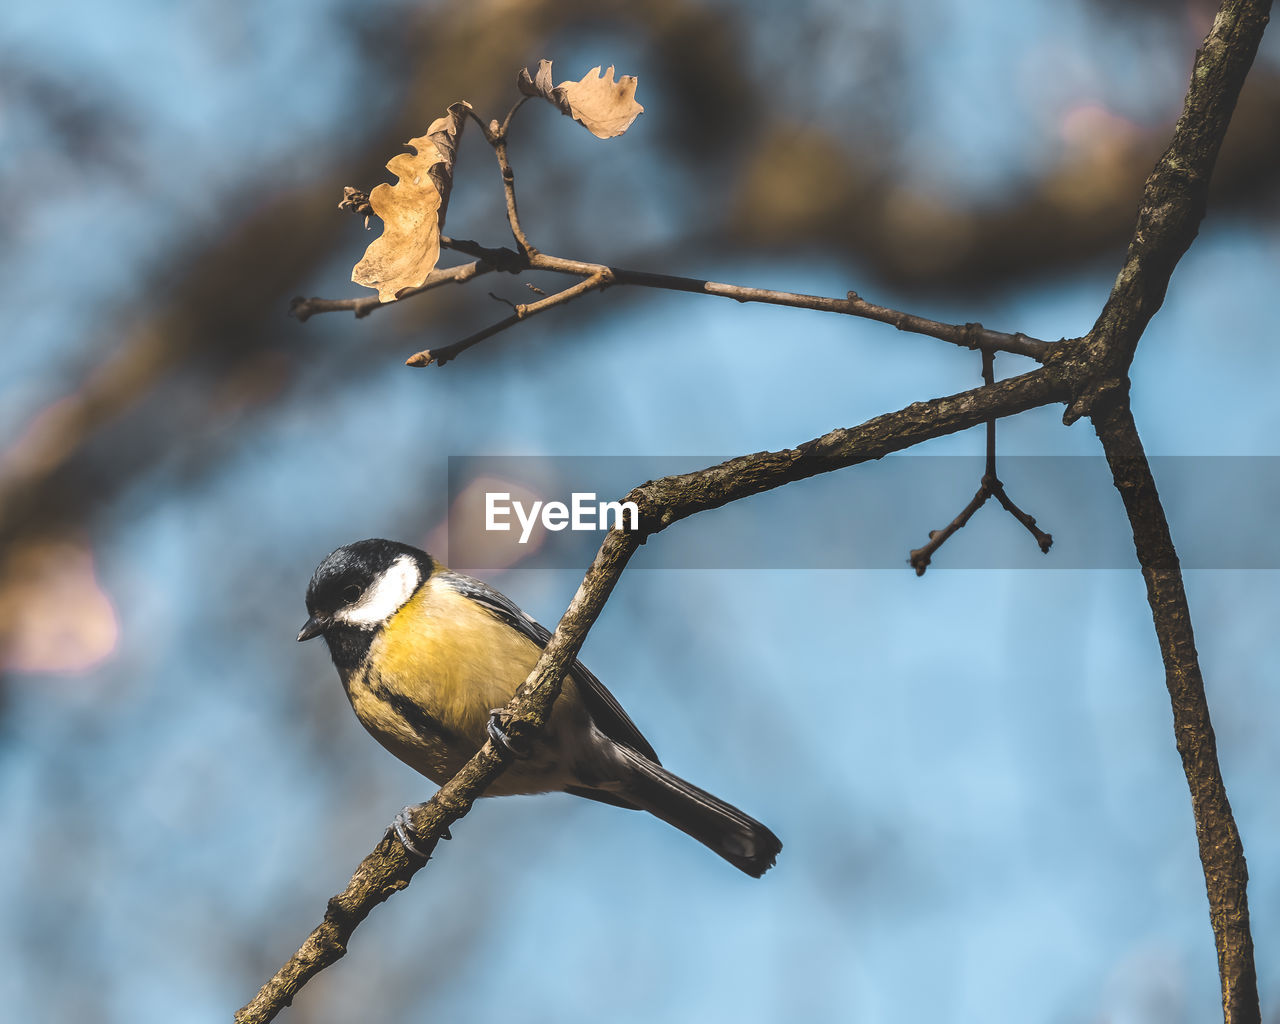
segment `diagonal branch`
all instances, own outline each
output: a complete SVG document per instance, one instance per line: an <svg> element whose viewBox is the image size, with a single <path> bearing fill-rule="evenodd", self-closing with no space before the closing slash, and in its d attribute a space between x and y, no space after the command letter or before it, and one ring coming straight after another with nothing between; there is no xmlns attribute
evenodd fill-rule
<svg viewBox="0 0 1280 1024"><path fill-rule="evenodd" d="M1247 870L1241 838L1231 809L1217 756L1216 742L1194 640L1190 613L1178 560L1161 501L1127 402L1117 402L1092 417L1128 516L1163 659L1172 708L1176 741L1189 787L1217 951L1225 1024L1258 1024L1260 1013L1247 899Z"/></svg>
<svg viewBox="0 0 1280 1024"><path fill-rule="evenodd" d="M611 281L609 269L603 267L600 271L561 291L532 303L516 305L513 315L459 341L439 349L426 349L418 352L406 359L406 366L423 367L433 364L444 365L470 347L530 317L555 306L564 304L584 294L606 287Z"/></svg>
<svg viewBox="0 0 1280 1024"><path fill-rule="evenodd" d="M980 323L948 324L868 302L852 290L842 299L740 286L691 278L614 268L615 283L711 295L733 299L739 302L756 302L845 314L885 323L905 332L929 336L958 346L989 352L1000 351L1024 356L1044 362L1054 345L1021 333L1007 333L986 329Z"/></svg>
<svg viewBox="0 0 1280 1024"><path fill-rule="evenodd" d="M1066 401L1067 393L1061 380L1043 368L965 392L907 406L902 410L877 417L853 428L839 428L790 450L745 455L694 473L662 478L634 489L626 498L638 502L641 532L647 537L688 516L802 479L876 459L923 442L981 424L991 417L1004 417L1044 405Z"/></svg>
<svg viewBox="0 0 1280 1024"><path fill-rule="evenodd" d="M297 951L235 1016L236 1024L263 1024L275 1018L312 976L344 956L350 935L377 905L408 885L413 876L427 861L410 855L389 829L377 847L361 861L344 891L330 899L324 918ZM636 535L611 530L529 679L517 692L507 707L509 714L520 713L520 728L541 728L560 690L560 682L609 596L628 559L641 542ZM504 769L510 758L488 739L475 756L426 803L414 808L413 825L419 848L428 857L451 824L463 816ZM515 737L516 721L511 718L506 727Z"/></svg>
<svg viewBox="0 0 1280 1024"><path fill-rule="evenodd" d="M633 533L611 529L534 669L504 710L504 726L517 744L546 721L564 676L632 555L648 537L689 516L801 479L878 458L926 440L977 425L990 417L1010 415L1067 398L1059 379L1044 368L1026 374L964 393L915 404L854 427L837 429L792 449L743 456L695 473L663 478L637 487L626 497L640 508L640 529ZM424 861L410 857L390 831L357 868L345 890L330 900L324 918L299 949L236 1015L236 1024L266 1024L284 1008L312 976L341 958L356 927L393 892L405 888ZM430 854L451 823L462 817L505 767L504 757L489 741L430 801L414 810L412 826L424 852Z"/></svg>

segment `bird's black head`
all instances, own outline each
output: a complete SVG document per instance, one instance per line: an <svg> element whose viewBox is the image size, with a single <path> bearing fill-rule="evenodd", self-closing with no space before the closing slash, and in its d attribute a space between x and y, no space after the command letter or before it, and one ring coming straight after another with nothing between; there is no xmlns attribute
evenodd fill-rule
<svg viewBox="0 0 1280 1024"><path fill-rule="evenodd" d="M324 634L335 661L360 660L373 634L407 602L431 573L434 563L426 552L406 544L370 538L340 547L325 558L316 569L307 590L306 603L309 617L297 637L300 642Z"/></svg>

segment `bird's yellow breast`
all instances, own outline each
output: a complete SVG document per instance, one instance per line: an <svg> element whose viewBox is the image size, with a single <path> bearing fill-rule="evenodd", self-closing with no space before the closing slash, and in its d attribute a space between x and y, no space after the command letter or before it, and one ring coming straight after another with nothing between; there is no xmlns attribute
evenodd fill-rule
<svg viewBox="0 0 1280 1024"><path fill-rule="evenodd" d="M387 623L371 651L384 677L394 679L405 693L443 721L456 727L471 724L462 730L482 738L489 709L506 703L530 672L541 654L541 648L473 601L431 580Z"/></svg>
<svg viewBox="0 0 1280 1024"><path fill-rule="evenodd" d="M444 782L483 744L490 709L503 706L532 670L541 652L538 646L477 604L444 585L428 580L408 602L388 620L371 644L365 664L347 679L348 695L359 721L390 751L436 782Z"/></svg>

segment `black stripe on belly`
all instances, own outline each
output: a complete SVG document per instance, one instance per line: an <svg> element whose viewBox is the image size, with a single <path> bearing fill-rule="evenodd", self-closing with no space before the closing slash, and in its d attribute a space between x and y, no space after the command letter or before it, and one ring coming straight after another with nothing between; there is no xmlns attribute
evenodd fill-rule
<svg viewBox="0 0 1280 1024"><path fill-rule="evenodd" d="M413 731L424 742L441 742L451 751L475 751L475 744L453 730L446 728L442 723L409 697L392 691L383 685L380 678L371 678L368 682L370 691L379 700L387 704Z"/></svg>

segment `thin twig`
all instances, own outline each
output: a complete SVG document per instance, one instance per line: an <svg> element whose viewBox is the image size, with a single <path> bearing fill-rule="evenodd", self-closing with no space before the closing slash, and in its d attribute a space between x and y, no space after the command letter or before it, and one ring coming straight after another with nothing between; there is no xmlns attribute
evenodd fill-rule
<svg viewBox="0 0 1280 1024"><path fill-rule="evenodd" d="M965 508L943 529L930 531L928 543L922 547L910 551L908 561L919 577L924 575L933 555L953 534L966 525L974 513L983 506L991 495L984 476L982 485Z"/></svg>
<svg viewBox="0 0 1280 1024"><path fill-rule="evenodd" d="M475 110L469 103L464 105L464 111L478 126L487 142L493 144L497 136L497 127L496 122L492 121L486 122Z"/></svg>
<svg viewBox="0 0 1280 1024"><path fill-rule="evenodd" d="M942 531L930 531L928 544L910 551L908 561L919 577L924 575L933 555L955 532L966 526L971 517L992 497L996 497L1000 504L1033 534L1042 552L1047 554L1052 544L1052 536L1038 529L1035 519L1016 506L1007 495L1004 487L997 474L996 461L996 420L993 416L986 422L986 443L985 468L980 487L969 503ZM994 385L994 352L985 349L982 354L982 376L985 384Z"/></svg>
<svg viewBox="0 0 1280 1024"><path fill-rule="evenodd" d="M599 270L608 269L613 276L614 283L724 297L743 303L756 302L856 316L889 324L902 331L930 336L965 348L1018 354L1043 362L1054 348L1053 344L1019 333L1011 334L989 330L976 322L957 325L943 323L867 302L851 291L844 299L742 286L679 276L563 260L542 253L530 259L531 268L565 273L581 274L589 268Z"/></svg>
<svg viewBox="0 0 1280 1024"><path fill-rule="evenodd" d="M564 258L534 251L525 257L508 249L491 249L466 240L448 239L449 247L491 261L505 260L502 270L515 273L522 269L542 270L593 279L605 275L609 284L639 286L729 298L742 303L757 302L855 316L889 324L901 331L928 336L962 347L987 352L1008 352L1044 362L1057 345L1019 333L1012 334L990 330L977 323L947 324L867 302L851 292L845 299L748 287L698 279L651 273ZM448 348L460 351L498 332L489 329L482 337L473 336ZM569 289L571 299L588 290ZM425 360L408 365L428 365Z"/></svg>
<svg viewBox="0 0 1280 1024"><path fill-rule="evenodd" d="M986 424L986 462L982 485L992 497L1033 535L1042 553L1047 555L1053 543L1052 535L1039 529L1034 518L1016 505L1009 497L1002 482L998 477L996 461L996 421L993 417ZM986 349L983 353L983 379L988 384L994 384L994 353Z"/></svg>
<svg viewBox="0 0 1280 1024"><path fill-rule="evenodd" d="M1019 354L1043 362L1053 348L1053 344L1019 333L1011 334L989 330L977 323L958 325L946 324L865 301L852 290L842 299L748 287L676 276L614 268L616 283L706 294L733 299L739 302L757 302L845 314L887 323L902 331L930 336L966 348Z"/></svg>
<svg viewBox="0 0 1280 1024"><path fill-rule="evenodd" d="M515 192L514 174L508 155L506 137L504 133L495 143L494 148L501 172L503 182L508 223L514 238L521 252L532 257L537 251L529 241L520 223Z"/></svg>
<svg viewBox="0 0 1280 1024"><path fill-rule="evenodd" d="M1052 535L1039 529L1035 518L1019 508L1008 496L1002 482L997 479L993 479L986 483L991 493L1006 511L1007 511L1033 535L1042 553L1047 554L1051 548L1053 543Z"/></svg>
<svg viewBox="0 0 1280 1024"><path fill-rule="evenodd" d="M566 289L533 303L515 305L513 315L460 341L439 349L428 349L418 352L406 359L406 366L423 367L433 364L443 365L470 347L532 316L558 305L564 304L585 293L605 287L610 282L606 267L604 272L595 274Z"/></svg>
<svg viewBox="0 0 1280 1024"><path fill-rule="evenodd" d="M519 273L525 270L541 270L581 277L608 274L611 284L636 286L729 298L742 303L755 302L849 315L889 324L901 331L932 337L961 347L988 352L1006 352L1045 362L1061 343L1051 343L1022 334L990 330L978 323L948 324L865 301L852 291L844 299L744 286L671 275L653 273L554 256L531 249L523 254L506 248L491 248L467 239L442 237L440 245L478 258L488 270L497 269L507 273ZM367 311L380 305L375 299L337 300L311 299L308 314L355 308L359 303ZM429 280L428 285L399 297L406 298L435 285Z"/></svg>
<svg viewBox="0 0 1280 1024"><path fill-rule="evenodd" d="M514 104L508 112L502 123L498 128L495 134L503 139L506 139L511 125L516 114L521 108L531 97L523 94Z"/></svg>
<svg viewBox="0 0 1280 1024"><path fill-rule="evenodd" d="M352 311L357 318L363 318L376 309L393 304L389 302L383 302L376 295L357 298L336 300L317 298L294 297L290 306L290 315L304 322L312 315L340 311ZM401 293L395 301L428 291L446 284L462 284L474 278L496 270L495 266L483 259L475 262L432 271L423 285Z"/></svg>
<svg viewBox="0 0 1280 1024"><path fill-rule="evenodd" d="M432 364L443 365L470 347L520 322L521 318L517 313L445 347L435 350L422 350L404 360L406 365L416 367L424 367Z"/></svg>
<svg viewBox="0 0 1280 1024"><path fill-rule="evenodd" d="M511 108L501 125L493 124L485 133L493 148L499 165L503 183L508 223L520 252L527 256L534 255L537 251L528 240L519 219L515 189L514 173L510 162L507 144L509 130L515 115L530 97L522 96Z"/></svg>

